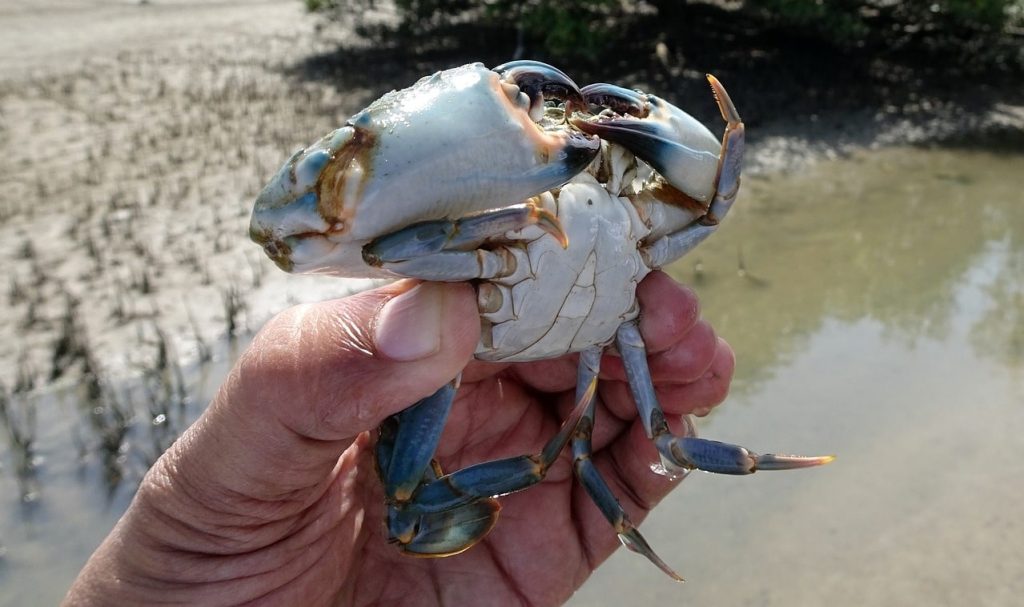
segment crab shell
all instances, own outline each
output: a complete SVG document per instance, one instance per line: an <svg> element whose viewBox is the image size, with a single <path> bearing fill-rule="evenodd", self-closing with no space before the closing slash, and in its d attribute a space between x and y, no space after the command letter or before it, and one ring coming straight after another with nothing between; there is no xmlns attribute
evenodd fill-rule
<svg viewBox="0 0 1024 607"><path fill-rule="evenodd" d="M432 74L409 88L388 93L310 147L294 154L259 195L254 208L249 234L284 271L355 277L394 276L385 270L367 265L361 257L362 246L371 239L418 221L456 217L491 208L507 206L563 184L588 165L601 147L598 139L571 128L545 128L531 118L531 98L498 73L476 63Z"/></svg>

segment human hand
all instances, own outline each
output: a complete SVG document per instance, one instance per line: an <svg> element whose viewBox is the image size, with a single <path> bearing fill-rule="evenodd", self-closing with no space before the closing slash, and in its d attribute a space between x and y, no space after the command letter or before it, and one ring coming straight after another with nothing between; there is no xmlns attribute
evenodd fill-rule
<svg viewBox="0 0 1024 607"><path fill-rule="evenodd" d="M65 600L70 604L184 603L209 605L254 602L291 605L350 604L556 604L564 601L619 544L616 535L572 475L567 453L553 466L544 482L501 499L503 507L497 526L480 544L459 555L442 559L406 558L385 542L383 494L373 466L373 431L383 420L429 394L466 368L436 457L449 472L475 462L538 451L573 404L577 357L510 365L470 362L479 334L475 298L469 285L402 282L340 300L294 307L269 322L237 364L207 411L158 461L144 479L130 508L80 574ZM733 352L698 316L696 296L656 271L638 287L643 314L640 322L659 399L670 419L691 412L702 414L724 399L733 370ZM649 471L658 456L639 423L620 360L604 356L593 445L594 460L635 524L678 482Z"/></svg>

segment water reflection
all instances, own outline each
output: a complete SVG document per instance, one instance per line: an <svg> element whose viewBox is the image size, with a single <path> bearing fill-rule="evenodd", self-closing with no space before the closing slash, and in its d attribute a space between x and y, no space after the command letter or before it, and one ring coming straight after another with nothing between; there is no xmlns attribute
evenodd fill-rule
<svg viewBox="0 0 1024 607"><path fill-rule="evenodd" d="M158 327L140 339L137 377L113 380L94 373L86 355L76 355L69 366L77 366L81 381L52 390L32 390L27 385L0 395L0 485L5 487L0 493L0 605L57 604L87 558L125 510L141 478L156 459L201 412L243 344L228 340L213 345L211 358L199 367L179 369Z"/></svg>
<svg viewBox="0 0 1024 607"><path fill-rule="evenodd" d="M985 294L990 304L983 316L974 326L971 333L971 343L979 353L1007 362L1010 366L1024 370L1024 246L1021 234L1023 229L1018 219L1016 232L1011 232L1001 249L1005 261L997 266Z"/></svg>
<svg viewBox="0 0 1024 607"><path fill-rule="evenodd" d="M948 334L955 313L956 292L966 272L991 253L999 251L992 271L1000 275L988 288L989 309L975 324L973 346L1009 364L1020 364L1024 340L1024 197L1019 188L1019 166L1024 157L941 150L887 150L861 154L847 161L824 164L787 176L747 181L739 207L727 226L693 255L668 269L678 279L693 286L700 293L706 315L741 354L737 389L748 389L802 349L809 335L819 330L826 318L851 322L866 318L881 321L888 336L912 346L920 338L941 339Z"/></svg>

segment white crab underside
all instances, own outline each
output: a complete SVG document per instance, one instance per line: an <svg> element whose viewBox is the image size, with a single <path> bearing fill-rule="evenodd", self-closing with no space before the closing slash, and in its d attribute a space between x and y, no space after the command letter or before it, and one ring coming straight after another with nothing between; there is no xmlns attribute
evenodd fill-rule
<svg viewBox="0 0 1024 607"><path fill-rule="evenodd" d="M588 173L583 173L561 188L557 201L549 195L539 197L545 207L556 213L568 237L568 250L563 250L556 240L547 236L538 228L529 228L511 236L526 242L525 250L511 248L519 263L515 274L480 285L482 299L495 296L494 291L500 292L502 305L497 311L483 314L482 340L476 352L477 358L493 361L524 361L552 358L596 344L610 343L619 324L638 316L635 287L650 270L641 258L636 245L650 232L629 199L613 196Z"/></svg>

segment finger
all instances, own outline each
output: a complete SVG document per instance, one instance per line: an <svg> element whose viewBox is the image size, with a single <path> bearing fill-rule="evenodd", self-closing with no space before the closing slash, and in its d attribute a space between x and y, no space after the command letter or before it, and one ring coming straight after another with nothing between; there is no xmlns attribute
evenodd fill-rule
<svg viewBox="0 0 1024 607"><path fill-rule="evenodd" d="M705 321L698 321L674 343L665 350L654 352L648 351L647 359L653 382L657 385L665 383L688 383L700 378L711 366L717 346L717 338L711 325ZM621 359L616 356L604 356L601 365L601 379L626 381L625 368Z"/></svg>
<svg viewBox="0 0 1024 607"><path fill-rule="evenodd" d="M207 412L185 437L190 448L171 454L184 460L175 465L191 469L192 478L206 479L212 486L251 497L273 499L325 483L342 452L359 433L377 427L383 419L428 395L457 375L471 356L480 332L472 288L463 284L416 283L407 281L344 299L295 307L272 319L244 353Z"/></svg>
<svg viewBox="0 0 1024 607"><path fill-rule="evenodd" d="M735 354L727 342L719 337L714 359L711 366L700 380L677 388L668 387L665 399L666 409L676 414L689 413L702 417L708 414L715 407L724 402L728 394L735 368Z"/></svg>
<svg viewBox="0 0 1024 607"><path fill-rule="evenodd" d="M490 378L500 374L506 369L517 363L498 363L482 361L473 359L462 371L462 384L473 383L479 382Z"/></svg>
<svg viewBox="0 0 1024 607"><path fill-rule="evenodd" d="M511 371L520 381L534 389L545 393L561 392L574 389L577 381L579 358L574 354L555 359L517 364L511 367Z"/></svg>
<svg viewBox="0 0 1024 607"><path fill-rule="evenodd" d="M672 278L660 271L653 271L638 285L637 294L642 311L639 324L648 352L659 352L667 349L680 340L699 320L699 302L692 290L675 282Z"/></svg>

